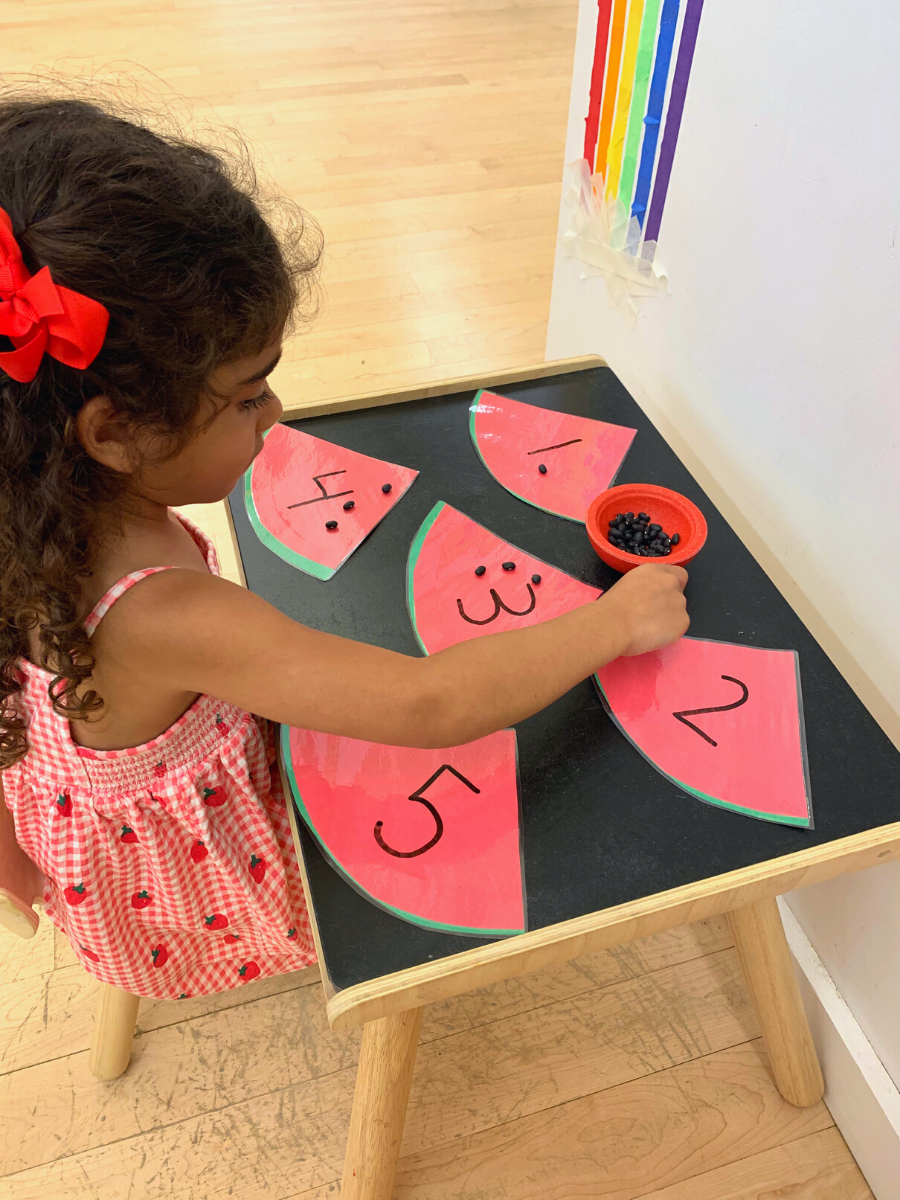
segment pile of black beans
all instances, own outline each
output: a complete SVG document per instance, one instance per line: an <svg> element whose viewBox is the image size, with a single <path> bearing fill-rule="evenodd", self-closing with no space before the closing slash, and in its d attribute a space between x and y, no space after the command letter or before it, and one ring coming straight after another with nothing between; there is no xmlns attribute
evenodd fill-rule
<svg viewBox="0 0 900 1200"><path fill-rule="evenodd" d="M652 558L668 556L671 552L672 547L677 546L681 537L677 532L669 536L659 524L651 522L650 516L643 512L637 513L618 513L615 519L609 521L608 541L623 551L639 556Z"/></svg>

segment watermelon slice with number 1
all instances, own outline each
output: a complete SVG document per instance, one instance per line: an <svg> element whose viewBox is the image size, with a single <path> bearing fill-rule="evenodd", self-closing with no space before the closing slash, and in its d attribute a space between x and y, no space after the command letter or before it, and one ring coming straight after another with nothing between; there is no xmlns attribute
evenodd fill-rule
<svg viewBox="0 0 900 1200"><path fill-rule="evenodd" d="M353 451L278 422L267 434L264 448L245 476L245 504L250 522L261 541L279 557L321 580L329 579L407 491L419 472Z"/></svg>
<svg viewBox="0 0 900 1200"><path fill-rule="evenodd" d="M407 571L407 597L410 616L418 642L427 655L460 642L488 634L519 629L551 619L599 597L603 592L507 543L448 504L439 501L426 518L411 545Z"/></svg>
<svg viewBox="0 0 900 1200"><path fill-rule="evenodd" d="M570 520L584 523L589 505L598 495L610 487L636 433L635 429L534 406L483 390L478 392L470 409L470 432L473 443L487 470L509 492L533 506Z"/></svg>

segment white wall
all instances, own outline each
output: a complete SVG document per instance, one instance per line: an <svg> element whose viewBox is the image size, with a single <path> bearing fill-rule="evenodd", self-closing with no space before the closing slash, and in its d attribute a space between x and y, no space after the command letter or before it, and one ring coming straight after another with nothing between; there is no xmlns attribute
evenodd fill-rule
<svg viewBox="0 0 900 1200"><path fill-rule="evenodd" d="M692 467L885 728L900 739L900 261L900 93L896 72L900 8L886 0L856 6L837 1L706 0L657 254L669 273L671 295L647 301L632 332L620 312L608 309L602 279L580 280L577 262L557 255L546 357L600 353ZM794 894L790 904L895 1082L900 1081L900 866L888 866ZM597 9L596 0L581 0L566 161L580 159ZM890 531L882 544L874 529L883 522Z"/></svg>

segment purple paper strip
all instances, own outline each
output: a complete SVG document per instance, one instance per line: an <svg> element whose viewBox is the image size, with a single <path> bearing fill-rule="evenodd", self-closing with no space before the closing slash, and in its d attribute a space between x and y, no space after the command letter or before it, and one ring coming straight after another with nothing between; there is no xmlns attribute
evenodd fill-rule
<svg viewBox="0 0 900 1200"><path fill-rule="evenodd" d="M687 0L681 39L674 71L668 111L651 204L644 233L645 241L657 241L683 114L686 95L703 4L703 0Z"/></svg>

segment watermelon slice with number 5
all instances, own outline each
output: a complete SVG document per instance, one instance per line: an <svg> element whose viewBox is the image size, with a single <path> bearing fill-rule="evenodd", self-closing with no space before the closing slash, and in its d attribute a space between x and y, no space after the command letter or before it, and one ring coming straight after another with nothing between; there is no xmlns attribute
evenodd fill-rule
<svg viewBox="0 0 900 1200"><path fill-rule="evenodd" d="M397 747L281 726L281 761L296 807L330 864L351 886L376 905L409 922L444 932L489 937L505 936L525 931L526 915L515 731L506 729L463 746L435 750Z"/></svg>
<svg viewBox="0 0 900 1200"><path fill-rule="evenodd" d="M470 433L474 445L488 471L508 491L529 504L558 516L584 524L589 506L598 495L610 487L636 433L634 429L534 406L483 390L478 393L470 409Z"/></svg>
<svg viewBox="0 0 900 1200"><path fill-rule="evenodd" d="M261 541L279 557L320 580L327 580L333 575L411 486L419 472L352 451L278 422L266 435L264 448L245 476L245 504L250 522Z"/></svg>
<svg viewBox="0 0 900 1200"><path fill-rule="evenodd" d="M551 619L599 597L603 592L507 543L448 504L439 501L426 518L411 545L407 571L407 600L415 636L427 655L452 645L479 636L519 629Z"/></svg>

